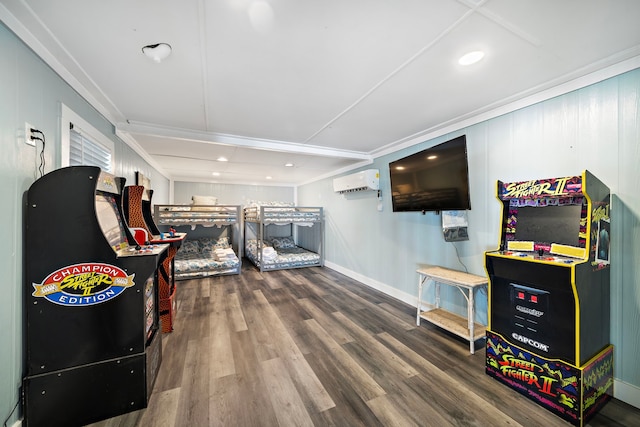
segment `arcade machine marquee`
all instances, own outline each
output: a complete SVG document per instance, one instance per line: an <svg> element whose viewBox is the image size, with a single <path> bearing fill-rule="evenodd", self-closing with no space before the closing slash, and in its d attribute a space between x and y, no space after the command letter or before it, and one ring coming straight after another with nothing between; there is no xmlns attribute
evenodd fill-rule
<svg viewBox="0 0 640 427"><path fill-rule="evenodd" d="M610 295L610 193L608 188L587 170L582 175L511 183L497 182L498 198L503 205L499 251L486 252L485 261L489 279L489 324L487 330L486 373L526 396L575 425L582 426L611 398L613 391L613 348L609 343Z"/></svg>
<svg viewBox="0 0 640 427"><path fill-rule="evenodd" d="M158 293L155 280L157 267L169 245L137 246L122 219L120 203L124 180L90 166L76 166L54 170L33 183L25 197L25 373L23 383L24 422L26 426L69 426L82 425L146 407L161 361L161 342L159 330Z"/></svg>

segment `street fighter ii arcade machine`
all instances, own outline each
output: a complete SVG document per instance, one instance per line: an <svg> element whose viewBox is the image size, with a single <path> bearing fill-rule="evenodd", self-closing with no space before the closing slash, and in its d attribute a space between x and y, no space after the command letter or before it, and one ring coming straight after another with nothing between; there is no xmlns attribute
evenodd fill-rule
<svg viewBox="0 0 640 427"><path fill-rule="evenodd" d="M497 182L498 199L503 203L500 250L486 253L485 259L489 280L489 310L486 347L486 373L575 425L582 426L611 398L613 391L613 348L609 341L610 319L610 190L587 170L576 176L508 183Z"/></svg>
<svg viewBox="0 0 640 427"><path fill-rule="evenodd" d="M158 297L155 282L156 269L168 245L136 246L128 229L123 224L119 203L124 180L90 166L73 166L52 171L33 183L25 196L25 376L23 382L23 401L26 426L71 426L82 425L146 407L161 361L161 335L158 331Z"/></svg>

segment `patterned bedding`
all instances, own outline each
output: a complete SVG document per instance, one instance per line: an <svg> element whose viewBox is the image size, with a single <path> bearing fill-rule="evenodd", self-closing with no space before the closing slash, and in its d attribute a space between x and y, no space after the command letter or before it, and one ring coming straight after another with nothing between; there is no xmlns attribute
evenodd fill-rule
<svg viewBox="0 0 640 427"><path fill-rule="evenodd" d="M215 255L215 248L226 249L230 247L229 241L227 237L222 237L219 239L208 239L186 240L176 254L174 259L175 265L175 277L177 280L226 274L240 274L241 262L237 256L221 260L218 260Z"/></svg>
<svg viewBox="0 0 640 427"><path fill-rule="evenodd" d="M314 222L318 222L322 220L322 208L314 207L296 207L284 204L280 205L261 205L255 204L244 208L245 221L256 222L262 222L266 224L281 224L294 223L298 225L305 225L312 226Z"/></svg>
<svg viewBox="0 0 640 427"><path fill-rule="evenodd" d="M292 244L293 240L289 238L275 238L270 241L265 241L262 246L263 250L263 257L258 257L257 240L247 240L246 244L245 253L247 257L252 263L263 270L269 270L288 269L302 267L317 266L321 265L321 258L318 253L312 252ZM275 253L273 257L273 250L266 251L265 248L275 248ZM278 240L285 242L280 246L278 246Z"/></svg>
<svg viewBox="0 0 640 427"><path fill-rule="evenodd" d="M212 226L214 225L219 227L237 223L239 219L240 207L233 205L202 206L194 205L160 205L156 206L155 219L156 223L162 225L172 225L176 226L185 225L195 225Z"/></svg>

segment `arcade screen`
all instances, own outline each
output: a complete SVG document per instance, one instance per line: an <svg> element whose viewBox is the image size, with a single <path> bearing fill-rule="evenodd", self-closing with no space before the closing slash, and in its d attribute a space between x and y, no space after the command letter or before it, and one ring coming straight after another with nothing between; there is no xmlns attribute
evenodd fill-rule
<svg viewBox="0 0 640 427"><path fill-rule="evenodd" d="M577 247L581 247L579 238L582 207L581 203L573 205L563 205L539 207L531 206L522 206L518 208L517 215L515 236L515 240L522 241L530 241L549 244L553 243Z"/></svg>
<svg viewBox="0 0 640 427"><path fill-rule="evenodd" d="M115 250L122 249L128 245L126 234L124 228L117 206L115 196L97 191L95 201L97 218L102 231L110 246Z"/></svg>

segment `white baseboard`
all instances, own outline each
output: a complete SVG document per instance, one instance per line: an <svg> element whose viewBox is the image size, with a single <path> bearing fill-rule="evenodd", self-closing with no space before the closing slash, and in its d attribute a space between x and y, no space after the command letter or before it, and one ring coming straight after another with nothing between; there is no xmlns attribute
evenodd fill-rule
<svg viewBox="0 0 640 427"><path fill-rule="evenodd" d="M626 383L620 380L614 379L614 397L617 399L637 408L640 408L640 388L636 386Z"/></svg>
<svg viewBox="0 0 640 427"><path fill-rule="evenodd" d="M412 306L417 308L417 296L399 290L393 287L360 274L328 261L325 261L325 266L355 280L356 280L372 288L380 291Z"/></svg>
<svg viewBox="0 0 640 427"><path fill-rule="evenodd" d="M325 260L325 266L357 281L406 303L417 308L417 296L406 293L386 284L375 280L331 262ZM615 398L635 407L640 409L640 388L622 381L614 378L614 396Z"/></svg>

